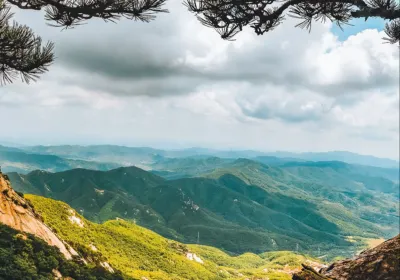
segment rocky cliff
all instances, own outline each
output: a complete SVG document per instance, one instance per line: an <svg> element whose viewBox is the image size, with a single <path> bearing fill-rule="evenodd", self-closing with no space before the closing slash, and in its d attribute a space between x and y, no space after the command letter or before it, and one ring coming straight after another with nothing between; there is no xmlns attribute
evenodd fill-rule
<svg viewBox="0 0 400 280"><path fill-rule="evenodd" d="M375 248L364 251L359 255L353 258L336 262L325 268L323 268L318 272L308 266L304 265L302 271L293 276L293 280L393 280L400 279L400 235L397 236L384 242Z"/></svg>
<svg viewBox="0 0 400 280"><path fill-rule="evenodd" d="M7 175L0 172L0 222L20 231L30 233L46 241L49 245L58 247L67 259L71 259L73 255L78 255L72 248L67 249L67 245L54 234L49 227L45 225L41 218L34 210L24 198L13 190L8 179Z"/></svg>

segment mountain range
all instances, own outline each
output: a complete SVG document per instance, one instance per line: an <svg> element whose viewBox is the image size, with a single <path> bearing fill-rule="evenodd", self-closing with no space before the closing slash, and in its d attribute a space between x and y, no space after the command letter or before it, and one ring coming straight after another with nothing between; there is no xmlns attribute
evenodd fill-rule
<svg viewBox="0 0 400 280"><path fill-rule="evenodd" d="M354 163L344 154L270 154L251 151L220 151L195 148L177 151L111 146L64 146L8 147L0 146L0 164L7 175L0 174L1 221L7 225L0 225L0 278L13 279L14 275L24 275L30 279L49 279L55 277L71 277L75 279L216 279L289 279L295 271L307 277L310 273L319 277L348 268L347 260L339 270L326 267L317 273L314 267L323 267L320 262L354 255L371 243L392 237L399 233L399 168L384 159L368 166L368 157L357 155ZM314 268L300 272L300 263L311 264ZM329 160L309 160L309 155L313 158L327 156ZM56 245L60 251L47 245ZM15 191L11 190L9 179Z"/></svg>
<svg viewBox="0 0 400 280"><path fill-rule="evenodd" d="M81 160L71 159L49 154L38 154L26 152L16 148L0 146L0 165L4 172L15 172L26 173L38 169L56 172L76 168L84 168L98 170L107 170L121 166L115 163L109 163Z"/></svg>
<svg viewBox="0 0 400 280"><path fill-rule="evenodd" d="M165 150L146 147L130 147L110 145L101 145L83 146L73 145L51 146L37 146L9 147L0 145L0 164L5 172L9 172L13 171L22 173L26 173L37 169L41 169L54 172L58 171L62 171L74 168L83 168L99 170L106 170L122 166L130 166L134 165L144 169L158 169L154 167L160 160L182 158L190 159L209 158L215 157L220 159L233 160L239 158L246 158L256 160L261 159L263 163L274 164L289 162L320 161L339 161L357 165L380 167L399 170L399 161L371 156L339 151L333 152L317 153L263 152L248 150L233 150L227 151L198 148L194 148L179 150Z"/></svg>
<svg viewBox="0 0 400 280"><path fill-rule="evenodd" d="M232 253L252 252L257 253L272 250L292 250L296 248L307 253L322 252L330 256L351 255L362 240L369 238L390 237L398 233L398 182L393 180L396 176L395 170L352 165L341 162L281 162L274 166L261 163L263 157L257 161L246 159L200 158L164 159L158 162L159 171L146 171L136 167L123 167L107 171L77 169L53 173L38 170L28 174L8 173L15 190L65 201L85 217L96 222L104 222L118 217L133 221L168 238L188 243L199 243L216 247Z"/></svg>

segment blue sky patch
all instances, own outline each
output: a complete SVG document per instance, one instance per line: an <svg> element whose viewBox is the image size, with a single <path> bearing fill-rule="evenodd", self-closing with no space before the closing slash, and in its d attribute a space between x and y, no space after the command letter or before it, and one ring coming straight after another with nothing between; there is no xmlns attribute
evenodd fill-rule
<svg viewBox="0 0 400 280"><path fill-rule="evenodd" d="M343 26L343 31L335 24L334 23L332 27L331 30L335 35L337 35L340 41L345 41L349 36L354 35L366 29L378 29L379 31L383 30L385 25L385 21L383 19L377 18L371 18L366 21L363 19L355 19L349 22L354 26L346 25Z"/></svg>

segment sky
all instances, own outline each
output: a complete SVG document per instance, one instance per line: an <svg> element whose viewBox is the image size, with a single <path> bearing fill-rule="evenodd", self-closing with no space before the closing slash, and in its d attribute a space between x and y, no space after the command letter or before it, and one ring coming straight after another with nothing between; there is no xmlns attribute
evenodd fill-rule
<svg viewBox="0 0 400 280"><path fill-rule="evenodd" d="M267 151L285 150L294 152L343 150L382 157L399 159L399 51L398 46L383 43L383 20L358 20L342 31L331 23L314 23L311 32L294 27L298 21L290 17L274 30L262 36L257 36L252 29L246 29L236 37L236 41L223 41L214 30L203 26L179 1L169 1L167 6L171 13L158 15L156 19L149 23L122 20L114 24L95 19L73 29L64 30L46 25L43 14L35 11L17 11L15 19L29 26L45 40L55 41L56 61L38 82L28 85L18 82L0 88L0 117L4 134L0 136L0 141L27 145L80 144L108 144L178 148L197 146L213 148L248 149Z"/></svg>

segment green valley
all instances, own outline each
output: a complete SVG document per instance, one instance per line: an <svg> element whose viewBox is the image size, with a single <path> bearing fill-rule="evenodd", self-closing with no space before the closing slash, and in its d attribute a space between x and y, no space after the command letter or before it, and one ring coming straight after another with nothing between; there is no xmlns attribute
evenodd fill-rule
<svg viewBox="0 0 400 280"><path fill-rule="evenodd" d="M100 223L117 218L133 221L168 238L187 243L200 243L238 254L246 252L261 253L265 251L286 250L296 250L316 256L320 254L329 259L338 256L350 256L362 246L366 238L390 237L398 233L398 207L396 189L399 183L391 180L392 170L361 167L338 162L281 162L269 165L246 159L233 160L214 158L159 159L158 170L150 172L134 167L123 167L108 171L77 169L54 173L37 170L26 175L9 173L13 187L21 192L41 195L66 202L89 220ZM350 242L347 236L355 236L359 242ZM157 175L168 171L168 180ZM177 179L170 179L173 173Z"/></svg>
<svg viewBox="0 0 400 280"><path fill-rule="evenodd" d="M93 223L87 220L70 208L67 204L54 200L32 195L25 196L34 206L36 211L41 214L46 224L50 226L59 236L79 252L84 258L94 260L99 259L106 260L114 268L119 270L128 277L135 279L170 280L170 279L181 280L191 279L195 280L220 279L265 279L286 280L291 279L290 271L298 271L301 263L314 262L313 258L290 252L271 252L258 255L249 253L238 256L231 256L215 248L198 245L187 245L167 239L151 231L124 220L120 219L109 221L102 224Z"/></svg>

